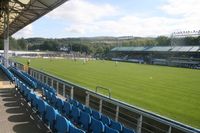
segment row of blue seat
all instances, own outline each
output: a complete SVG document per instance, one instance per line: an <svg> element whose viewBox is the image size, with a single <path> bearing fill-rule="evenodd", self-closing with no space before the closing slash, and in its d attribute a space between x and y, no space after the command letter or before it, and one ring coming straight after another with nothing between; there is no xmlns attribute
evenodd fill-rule
<svg viewBox="0 0 200 133"><path fill-rule="evenodd" d="M111 119L107 116L102 114L97 111L93 110L90 108L82 104L75 100L71 99L67 100L69 101L64 101L51 93L52 92L45 91L45 92L44 96L46 97L46 101L54 107L61 113L69 119L75 124L76 124L82 128L84 130L88 132L103 133L134 133L134 131L130 129L123 126L122 124Z"/></svg>
<svg viewBox="0 0 200 133"><path fill-rule="evenodd" d="M74 99L69 99L69 103L73 104L71 105L77 107L79 109L83 112L86 113L92 118L92 117L99 121L101 121L105 126L105 129L109 129L106 126L110 127L111 129L108 131L111 132L113 128L115 130L116 130L121 133L134 133L134 130L124 127L122 124L111 119L107 116L102 114L97 111L93 110L90 108L82 104L76 100ZM80 114L80 119L81 117L81 112ZM114 130L113 132L115 132Z"/></svg>
<svg viewBox="0 0 200 133"><path fill-rule="evenodd" d="M72 99L68 99L68 101L64 101L57 97L56 95L56 91L52 91L52 90L56 90L41 82L27 74L28 73L23 72L24 76L25 75L37 83L37 86L41 86L40 87L45 97L46 102L57 109L60 113L64 115L74 123L77 124L83 129L88 132L89 131L90 132L94 130L96 132L108 132L119 133L117 132L124 133L134 133L134 130L124 127L122 124L111 119L107 116L102 114L97 111L93 110L90 108L82 104L76 100Z"/></svg>
<svg viewBox="0 0 200 133"><path fill-rule="evenodd" d="M46 84L45 84L31 76L27 73L23 71L21 72L25 75L37 84L37 89L40 89L42 91L47 90L53 93L54 94L56 94L56 89L55 89L52 87Z"/></svg>
<svg viewBox="0 0 200 133"><path fill-rule="evenodd" d="M15 81L14 80L14 75L5 67L1 64L0 63L0 68L6 75L11 82Z"/></svg>
<svg viewBox="0 0 200 133"><path fill-rule="evenodd" d="M61 133L85 133L85 132L77 128L68 120L64 117L53 107L46 102L41 98L35 94L33 90L28 87L22 82L18 79L16 77L16 83L19 89L19 91L27 102L30 103L31 106L33 110L35 110L38 114L42 121L44 121L52 131L52 132Z"/></svg>
<svg viewBox="0 0 200 133"><path fill-rule="evenodd" d="M9 68L11 72L22 80L30 87L33 89L36 89L37 88L37 84L25 75L24 75L21 71L14 67L11 67Z"/></svg>

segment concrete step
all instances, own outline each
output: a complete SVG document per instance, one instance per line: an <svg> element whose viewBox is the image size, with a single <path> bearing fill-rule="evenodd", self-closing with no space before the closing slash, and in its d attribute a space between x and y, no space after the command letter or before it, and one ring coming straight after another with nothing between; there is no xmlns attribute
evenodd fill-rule
<svg viewBox="0 0 200 133"><path fill-rule="evenodd" d="M11 81L0 81L0 89L5 89L5 88L9 89L10 88L14 88L16 86L13 84L9 82Z"/></svg>

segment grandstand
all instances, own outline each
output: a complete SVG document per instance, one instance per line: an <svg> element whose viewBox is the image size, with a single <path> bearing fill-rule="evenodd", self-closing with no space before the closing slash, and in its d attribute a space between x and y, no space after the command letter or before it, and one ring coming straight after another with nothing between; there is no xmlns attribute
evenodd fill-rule
<svg viewBox="0 0 200 133"><path fill-rule="evenodd" d="M200 46L147 46L145 47L116 47L112 49L109 55L109 59L111 60L118 61L122 61L139 63L143 63L160 65L175 66L180 67L195 68L199 69L200 67Z"/></svg>

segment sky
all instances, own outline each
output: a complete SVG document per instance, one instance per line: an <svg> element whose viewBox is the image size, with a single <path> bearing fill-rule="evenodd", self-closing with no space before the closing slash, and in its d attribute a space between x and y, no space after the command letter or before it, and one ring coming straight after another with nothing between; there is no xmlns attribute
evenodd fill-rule
<svg viewBox="0 0 200 133"><path fill-rule="evenodd" d="M18 38L42 37L47 38L56 38L79 37L85 37L108 36L133 36L150 37L154 37L162 35L170 35L172 32L190 30L200 30L200 0L70 0L31 24L27 26L13 35L13 37Z"/></svg>

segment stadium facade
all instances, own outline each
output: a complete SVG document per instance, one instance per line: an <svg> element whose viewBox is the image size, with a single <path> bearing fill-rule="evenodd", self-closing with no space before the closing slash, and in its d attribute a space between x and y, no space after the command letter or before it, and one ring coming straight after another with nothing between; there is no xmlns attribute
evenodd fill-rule
<svg viewBox="0 0 200 133"><path fill-rule="evenodd" d="M139 47L116 47L111 50L109 54L108 59L115 61L121 61L138 63L153 64L160 65L173 66L180 67L195 68L199 69L200 67L200 46L143 46Z"/></svg>

